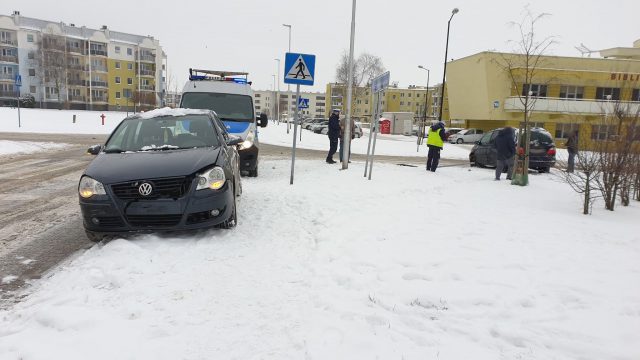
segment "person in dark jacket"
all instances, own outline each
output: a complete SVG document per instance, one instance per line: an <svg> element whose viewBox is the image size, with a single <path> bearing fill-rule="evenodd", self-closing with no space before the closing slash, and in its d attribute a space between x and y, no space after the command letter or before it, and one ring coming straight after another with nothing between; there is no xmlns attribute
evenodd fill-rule
<svg viewBox="0 0 640 360"><path fill-rule="evenodd" d="M578 130L573 130L570 134L567 140L566 145L568 153L568 161L567 172L571 173L574 172L575 161L575 157L578 152Z"/></svg>
<svg viewBox="0 0 640 360"><path fill-rule="evenodd" d="M511 180L514 163L514 158L516 150L515 130L511 127L506 127L499 130L494 142L494 146L497 153L497 162L495 172L495 180L499 180L505 166L507 166L507 180Z"/></svg>
<svg viewBox="0 0 640 360"><path fill-rule="evenodd" d="M427 139L428 153L426 168L427 171L435 172L439 163L440 156L440 152L443 148L444 142L446 138L444 124L442 121L440 121L429 128Z"/></svg>
<svg viewBox="0 0 640 360"><path fill-rule="evenodd" d="M339 110L334 109L329 119L328 128L328 135L330 146L328 154L326 160L327 163L331 164L335 163L332 156L336 153L338 145L340 130L339 114Z"/></svg>

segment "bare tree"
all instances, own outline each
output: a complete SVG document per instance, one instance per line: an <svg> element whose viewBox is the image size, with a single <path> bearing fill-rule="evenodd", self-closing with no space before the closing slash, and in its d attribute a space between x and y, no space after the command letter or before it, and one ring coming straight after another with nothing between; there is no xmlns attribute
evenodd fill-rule
<svg viewBox="0 0 640 360"><path fill-rule="evenodd" d="M593 151L586 151L582 150L576 155L575 172L563 172L559 173L563 180L568 183L573 190L583 196L583 214L587 215L591 213L592 205L597 198L601 197L601 193L598 180L601 176L600 157L598 153ZM589 144L588 140L579 135L578 146L579 149L587 149ZM565 162L561 160L560 163Z"/></svg>
<svg viewBox="0 0 640 360"><path fill-rule="evenodd" d="M44 86L48 86L54 89L57 96L58 107L62 108L62 101L61 94L66 87L66 82L68 73L65 38L62 36L44 32L36 44L37 49L33 61L36 68L37 74Z"/></svg>
<svg viewBox="0 0 640 360"><path fill-rule="evenodd" d="M546 97L546 85L552 80L539 78L538 70L544 65L544 55L550 46L555 43L554 37L550 36L538 39L536 32L537 23L550 14L542 13L537 15L532 13L527 6L524 11L523 19L518 23L513 22L510 24L519 30L519 40L510 42L515 46L513 53L503 54L497 64L507 73L513 88L518 94L518 98L522 105L523 111L523 124L520 129L518 143L521 150L517 154L512 184L523 185L528 185L528 173L530 138L530 119L538 97ZM522 87L522 92L517 91Z"/></svg>
<svg viewBox="0 0 640 360"><path fill-rule="evenodd" d="M364 52L354 60L353 69L352 109L354 107L354 103L365 93L367 88L375 77L383 73L385 70L381 57ZM336 69L336 80L338 83L347 84L348 80L348 64L349 56L347 51L345 49L342 54ZM346 98L346 88L344 92L345 100Z"/></svg>
<svg viewBox="0 0 640 360"><path fill-rule="evenodd" d="M598 180L607 211L614 211L616 199L620 191L623 205L629 205L629 196L636 172L637 165L634 161L638 156L638 147L635 143L640 123L640 107L627 101L614 100L606 102L603 106L611 108L606 110L602 125L606 127L606 139L599 141L595 145L598 152L602 175Z"/></svg>

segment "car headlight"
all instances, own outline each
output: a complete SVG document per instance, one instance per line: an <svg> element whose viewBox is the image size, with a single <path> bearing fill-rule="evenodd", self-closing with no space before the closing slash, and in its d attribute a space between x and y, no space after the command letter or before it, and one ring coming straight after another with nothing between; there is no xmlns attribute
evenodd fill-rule
<svg viewBox="0 0 640 360"><path fill-rule="evenodd" d="M218 167L214 167L201 173L197 175L198 181L196 190L207 189L207 188L211 189L216 190L220 189L224 184L226 180L223 168Z"/></svg>
<svg viewBox="0 0 640 360"><path fill-rule="evenodd" d="M106 195L105 189L103 184L99 182L88 176L82 176L79 183L78 189L79 195L83 198L89 198L95 195Z"/></svg>
<svg viewBox="0 0 640 360"><path fill-rule="evenodd" d="M253 131L250 131L247 136L247 137L239 146L239 150L242 150L247 149L253 146L254 142L255 136Z"/></svg>

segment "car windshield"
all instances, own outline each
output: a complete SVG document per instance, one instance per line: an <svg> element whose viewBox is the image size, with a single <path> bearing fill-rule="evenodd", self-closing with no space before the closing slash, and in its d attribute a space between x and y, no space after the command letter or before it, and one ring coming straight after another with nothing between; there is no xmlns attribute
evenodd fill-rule
<svg viewBox="0 0 640 360"><path fill-rule="evenodd" d="M214 110L223 121L253 122L255 120L251 97L247 95L243 95L222 93L209 93L187 92L182 95L182 100L181 107L195 109L205 109Z"/></svg>
<svg viewBox="0 0 640 360"><path fill-rule="evenodd" d="M123 120L121 124L115 129L105 146L105 153L113 153L147 151L158 151L202 147L211 147L220 146L220 142L215 128L208 115L185 115L181 116L165 116L146 119L135 118Z"/></svg>

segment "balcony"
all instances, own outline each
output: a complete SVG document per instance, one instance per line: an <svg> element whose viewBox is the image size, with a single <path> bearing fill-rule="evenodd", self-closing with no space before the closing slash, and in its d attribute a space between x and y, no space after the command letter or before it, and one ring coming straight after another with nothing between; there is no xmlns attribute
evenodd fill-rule
<svg viewBox="0 0 640 360"><path fill-rule="evenodd" d="M18 63L18 57L13 55L0 55L0 61L6 62L17 63Z"/></svg>
<svg viewBox="0 0 640 360"><path fill-rule="evenodd" d="M17 47L17 41L12 39L3 39L1 40L0 41L0 45L6 46Z"/></svg>
<svg viewBox="0 0 640 360"><path fill-rule="evenodd" d="M143 76L155 77L155 71L151 70L143 69L140 70L140 75Z"/></svg>
<svg viewBox="0 0 640 360"><path fill-rule="evenodd" d="M66 49L65 45L60 44L56 43L49 43L45 42L43 46L43 49L46 51L55 51L64 52L67 50Z"/></svg>
<svg viewBox="0 0 640 360"><path fill-rule="evenodd" d="M67 84L70 86L86 86L87 81L86 80L76 79L70 79Z"/></svg>
<svg viewBox="0 0 640 360"><path fill-rule="evenodd" d="M83 71L87 71L87 67L85 65L79 64L70 64L66 66L71 70Z"/></svg>
<svg viewBox="0 0 640 360"><path fill-rule="evenodd" d="M570 114L579 115L601 115L613 108L614 101L610 102L602 100L586 99L547 98L532 98L535 102L531 111L542 113ZM522 112L524 109L519 96L505 98L504 110L508 112ZM640 109L640 102L621 102L629 105L629 110L633 113L637 113Z"/></svg>
<svg viewBox="0 0 640 360"><path fill-rule="evenodd" d="M85 55L85 52L83 48L82 47L78 47L72 46L67 45L66 48L69 53L71 53Z"/></svg>
<svg viewBox="0 0 640 360"><path fill-rule="evenodd" d="M94 87L108 87L108 83L104 81L91 81L91 86Z"/></svg>
<svg viewBox="0 0 640 360"><path fill-rule="evenodd" d="M48 93L44 95L47 100L59 100L59 98L58 94L52 93ZM60 100L63 100L63 97L60 97Z"/></svg>
<svg viewBox="0 0 640 360"><path fill-rule="evenodd" d="M94 67L92 67L91 70L95 72L104 72L104 73L108 72L108 69L106 67L96 66Z"/></svg>
<svg viewBox="0 0 640 360"><path fill-rule="evenodd" d="M69 101L74 102L85 102L85 98L86 99L84 96L76 95L69 95Z"/></svg>
<svg viewBox="0 0 640 360"><path fill-rule="evenodd" d="M141 54L143 55L139 55L138 60L144 62L150 62L154 63L156 62L156 58L155 55L149 54Z"/></svg>
<svg viewBox="0 0 640 360"><path fill-rule="evenodd" d="M141 91L155 91L155 86L153 85L141 85L140 88Z"/></svg>
<svg viewBox="0 0 640 360"><path fill-rule="evenodd" d="M1 91L0 92L0 97L10 97L15 98L17 95L18 94L14 91L9 91L3 90Z"/></svg>
<svg viewBox="0 0 640 360"><path fill-rule="evenodd" d="M105 95L101 96L92 96L91 98L93 102L104 102L104 103L108 102L108 97Z"/></svg>
<svg viewBox="0 0 640 360"><path fill-rule="evenodd" d="M90 52L91 55L99 56L103 56L106 57L107 55L107 51L105 50L101 50L91 49Z"/></svg>
<svg viewBox="0 0 640 360"><path fill-rule="evenodd" d="M15 80L15 75L13 74L0 74L0 81L9 81L14 82Z"/></svg>

